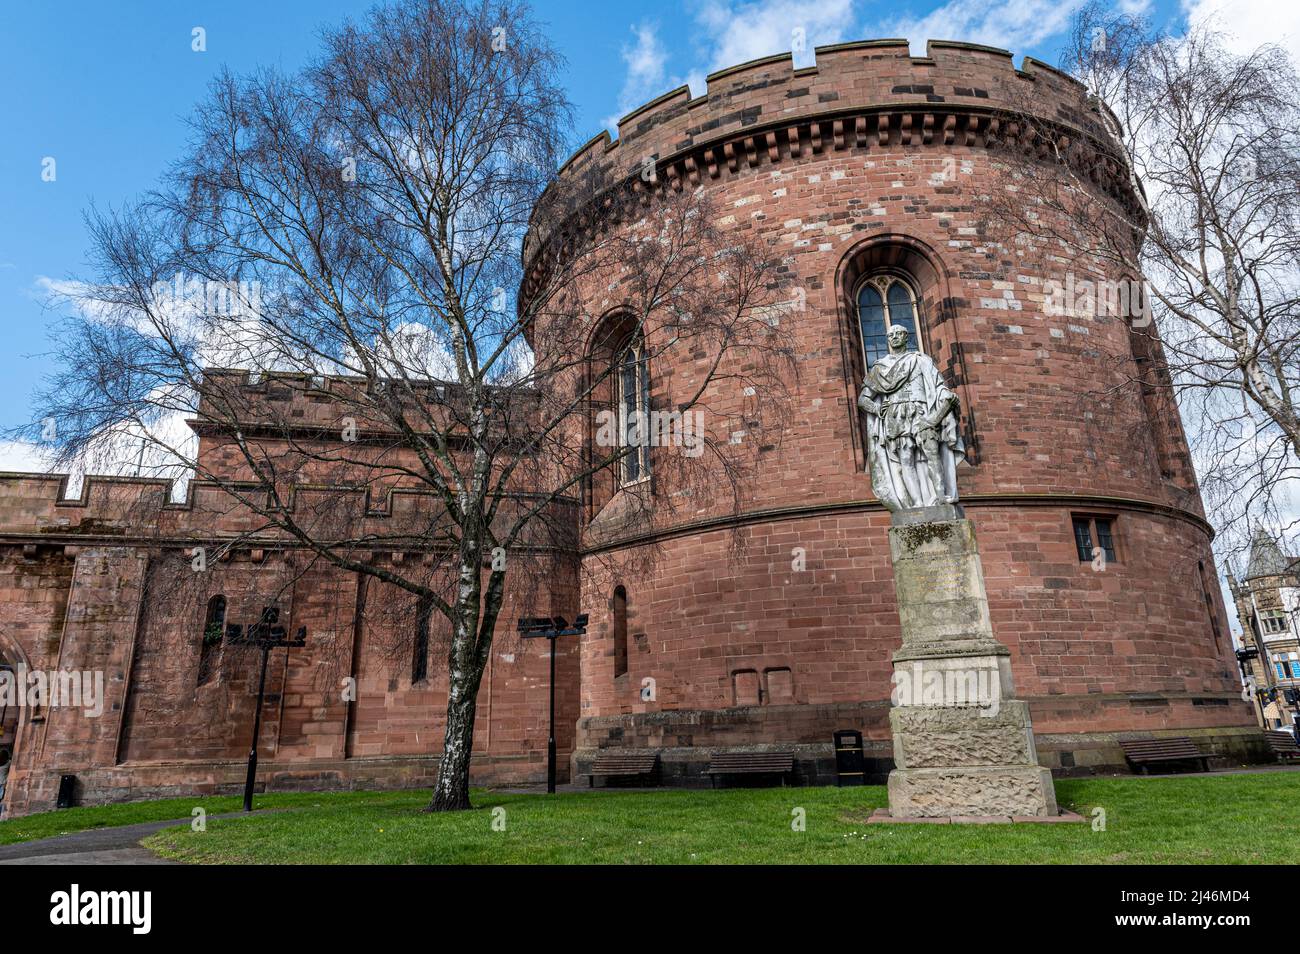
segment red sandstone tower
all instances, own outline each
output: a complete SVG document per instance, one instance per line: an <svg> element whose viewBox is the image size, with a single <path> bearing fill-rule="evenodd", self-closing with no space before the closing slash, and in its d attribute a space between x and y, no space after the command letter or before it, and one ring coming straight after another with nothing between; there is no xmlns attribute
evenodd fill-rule
<svg viewBox="0 0 1300 954"><path fill-rule="evenodd" d="M1040 249L1022 247L987 226L985 198L1014 185L1000 145L1016 134L1016 115L1070 137L1106 135L1081 85L1033 59L1016 69L1006 51L960 43L930 42L926 57L912 57L904 40L881 40L818 49L816 67L796 70L787 54L713 73L703 97L679 88L623 118L616 142L603 133L570 160L566 175L601 167L611 176L631 174L650 157L663 188L707 190L726 226L758 233L791 263L800 308L783 317L795 337L799 378L790 425L778 444L760 451L758 478L739 513L694 513L649 531L620 513L619 491L588 494L582 602L594 625L583 647L575 774L587 772L596 753L655 750L665 779L696 784L713 753L736 749L793 751L802 778L828 781L834 729L863 729L870 756L887 757L891 654L901 641L887 553L888 517L870 486L855 395L889 325L903 323L961 396L968 460L959 470L960 496L980 535L993 629L1011 651L1016 684L1030 704L1043 762L1063 771L1124 767L1118 739L1152 733L1190 734L1215 753L1241 755L1256 734L1239 689L1204 516L1180 424L1127 387L1149 355L1134 346L1126 323L1052 314L1045 304L1051 282L1066 282L1066 264ZM678 367L648 367L650 407L672 407ZM654 547L653 569L621 577L608 558ZM590 313L615 314L602 290ZM733 531L747 544L739 557L727 541ZM1094 549L1105 551L1105 569L1094 569ZM1123 190L1101 177L1094 188Z"/></svg>
<svg viewBox="0 0 1300 954"><path fill-rule="evenodd" d="M665 782L706 785L701 770L721 750L792 751L801 781L831 780L833 730L862 729L871 757L889 757L890 658L901 642L888 553L888 515L871 489L855 397L887 327L903 323L961 397L966 455L958 477L961 500L979 535L993 631L1010 650L1017 691L1030 705L1041 760L1061 772L1124 767L1118 739L1164 733L1188 735L1217 756L1248 756L1259 732L1240 691L1200 498L1179 422L1125 384L1151 355L1134 346L1125 323L1048 314L1046 285L1067 280L1062 262L989 230L982 198L1003 193L1014 183L996 146L1012 135L1008 118L1028 108L1046 129L1099 135L1096 115L1078 84L1046 65L970 44L933 42L919 59L898 39L819 48L816 67L796 70L786 55L713 73L703 97L679 89L637 110L570 160L566 177L597 166L623 175L648 167L664 189L706 189L725 227L758 235L788 261L797 298L779 317L795 343L798 375L781 441L755 448L756 476L737 510L678 510L651 525L628 518L621 483L652 478L662 447L584 495L579 552L556 564L549 606L510 604L501 619L542 611L590 613L590 634L559 658L559 749L581 777L599 751L657 753ZM5 814L52 807L61 775L73 775L83 802L239 789L252 718L248 667L204 644L217 606L224 621L255 619L268 597L257 581L296 555L282 540L241 548L219 567L204 602L150 603L149 582L195 540L244 530L212 489L192 485L186 502L166 506L162 481L88 480L78 500L62 499L59 477L0 475L0 665L103 671L107 713L91 722L61 710L5 710L0 743L14 748ZM263 775L272 788L427 784L435 765L446 684L386 655L368 611L386 597L351 574L319 568L281 597L283 617L311 632L307 649L274 665L263 737ZM480 692L474 766L478 781L539 781L545 774L547 661L538 647L501 645ZM670 408L690 366L642 362L636 384L653 408ZM358 683L349 701L319 676L325 634ZM713 429L741 412L739 395L715 394ZM618 306L592 298L588 312L617 323ZM305 397L304 415L318 415L328 393ZM205 452L220 456L220 435L205 434ZM373 560L421 559L421 554L383 552ZM141 502L160 518L140 524Z"/></svg>

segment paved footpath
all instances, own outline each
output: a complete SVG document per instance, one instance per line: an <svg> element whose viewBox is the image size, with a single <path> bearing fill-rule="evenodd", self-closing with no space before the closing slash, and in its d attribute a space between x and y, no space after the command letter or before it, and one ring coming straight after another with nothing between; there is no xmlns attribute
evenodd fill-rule
<svg viewBox="0 0 1300 954"><path fill-rule="evenodd" d="M142 839L165 828L191 824L192 818L177 819L95 829L42 839L0 846L0 865L67 865L178 864L172 861L161 858L139 844ZM242 812L207 816L211 819L243 816Z"/></svg>

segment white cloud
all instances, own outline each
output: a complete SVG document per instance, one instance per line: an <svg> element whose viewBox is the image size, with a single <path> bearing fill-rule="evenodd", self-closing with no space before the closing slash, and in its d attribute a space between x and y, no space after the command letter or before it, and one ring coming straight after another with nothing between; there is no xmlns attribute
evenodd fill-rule
<svg viewBox="0 0 1300 954"><path fill-rule="evenodd" d="M106 320L111 314L111 309L108 304L95 298L93 288L89 283L72 280L61 280L41 275L36 277L31 295L52 307L60 305L68 305L77 309L87 318L93 320Z"/></svg>
<svg viewBox="0 0 1300 954"><path fill-rule="evenodd" d="M696 21L707 33L709 70L721 69L761 57L793 51L797 68L812 65L814 47L841 42L852 32L854 17L851 0L758 0L736 3L719 0L707 0L696 14Z"/></svg>
<svg viewBox="0 0 1300 954"><path fill-rule="evenodd" d="M50 467L46 452L40 445L27 441L0 441L0 472L35 473L44 473L49 471Z"/></svg>
<svg viewBox="0 0 1300 954"><path fill-rule="evenodd" d="M655 24L643 23L631 27L634 40L621 51L627 71L618 101L620 114L606 118L606 125L615 133L619 117L686 81L696 97L705 93L704 74L764 56L793 51L797 68L814 64L814 47L861 38L904 37L910 40L914 55L923 55L927 39L959 40L1004 48L1018 54L1063 34L1084 0L951 0L922 16L905 15L858 20L852 0L701 0L693 15L697 29L689 66L676 75L669 70L673 52L664 47ZM1244 53L1269 41L1284 46L1300 63L1300 4L1280 4L1272 0L1180 0L1189 23L1211 22L1229 35L1230 49ZM1115 10L1131 15L1150 14L1153 0L1114 0Z"/></svg>
<svg viewBox="0 0 1300 954"><path fill-rule="evenodd" d="M667 77L666 66L668 55L659 38L657 25L645 22L631 27L635 42L623 46L621 54L626 68L626 75L618 100L619 112L604 119L606 127L616 134L619 119L637 107L682 84L681 79L671 80Z"/></svg>
<svg viewBox="0 0 1300 954"><path fill-rule="evenodd" d="M416 322L405 322L395 326L390 330L387 342L375 346L371 356L385 372L395 377L421 378L442 381L458 381L459 375L454 354L446 341L429 326Z"/></svg>
<svg viewBox="0 0 1300 954"><path fill-rule="evenodd" d="M670 51L664 47L655 24L643 22L631 28L635 40L621 49L626 72L618 100L619 113L605 118L605 126L616 134L618 120L632 110L680 85L689 85L693 97L706 93L706 73L761 57L793 51L796 67L812 66L814 47L843 41L853 30L852 0L752 0L748 2L706 0L695 11L697 41L691 54L693 61L683 74L669 72Z"/></svg>
<svg viewBox="0 0 1300 954"><path fill-rule="evenodd" d="M663 81L667 54L659 40L656 27L647 22L633 28L637 43L631 46L624 46L622 55L628 69L628 73L625 87L633 87L639 90L652 88Z"/></svg>
<svg viewBox="0 0 1300 954"><path fill-rule="evenodd" d="M1152 5L1152 0L1120 0L1116 6L1118 11L1128 16L1144 16L1148 14Z"/></svg>
<svg viewBox="0 0 1300 954"><path fill-rule="evenodd" d="M184 499L198 451L198 437L186 422L194 415L189 411L174 408L180 401L159 394L158 402L161 412L150 422L124 421L117 426L100 434L72 466L67 496L80 497L84 477L89 474L173 480L172 499L178 501Z"/></svg>
<svg viewBox="0 0 1300 954"><path fill-rule="evenodd" d="M922 17L902 17L887 21L875 35L908 37L914 55L924 55L926 41L932 39L964 41L1003 48L1019 53L1063 32L1068 26L1073 13L1083 5L1083 0L1004 0L990 3L986 0L952 0Z"/></svg>
<svg viewBox="0 0 1300 954"><path fill-rule="evenodd" d="M1300 63L1300 3L1279 3L1274 0L1182 0L1189 25L1207 24L1224 33L1228 49L1237 54L1249 53L1265 44L1276 44L1287 50L1295 62Z"/></svg>

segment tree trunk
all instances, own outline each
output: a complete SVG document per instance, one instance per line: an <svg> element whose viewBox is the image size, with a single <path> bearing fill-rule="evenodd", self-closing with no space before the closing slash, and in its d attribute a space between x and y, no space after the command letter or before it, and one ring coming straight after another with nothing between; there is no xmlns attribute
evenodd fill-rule
<svg viewBox="0 0 1300 954"><path fill-rule="evenodd" d="M444 750L432 799L427 811L433 812L466 810L471 808L469 796L469 772L472 753L477 690L468 686L465 674L453 672L450 677Z"/></svg>

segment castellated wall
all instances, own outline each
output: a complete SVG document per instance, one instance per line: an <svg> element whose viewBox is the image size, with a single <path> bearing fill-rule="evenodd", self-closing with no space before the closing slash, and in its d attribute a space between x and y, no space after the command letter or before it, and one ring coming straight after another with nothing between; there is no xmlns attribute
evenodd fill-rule
<svg viewBox="0 0 1300 954"><path fill-rule="evenodd" d="M259 746L259 789L431 786L442 745L446 691L446 620L431 614L428 677L414 682L412 639L418 613L411 597L393 585L317 561L278 535L257 531L261 521L210 483L191 481L184 501L175 504L169 481L87 477L78 498L66 499L62 477L0 474L0 663L33 671L64 670L103 680L95 711L71 704L8 708L1 742L15 753L3 810L6 817L54 807L61 775L75 775L78 804L241 791L253 725L260 652L225 641L204 661L203 639L208 602L218 594L226 599L225 623L248 627L273 605L289 634L306 629L307 647L272 653ZM570 551L536 557L541 586L518 583L509 591L479 694L473 781L543 782L548 728L548 649L543 640L520 640L513 629L516 617L575 612L576 564ZM300 490L297 505L325 515L333 502L381 539L400 540L403 523L420 524L430 509L420 494L380 481L368 498L348 503L342 490ZM557 741L565 777L577 719L577 647L562 640L557 653ZM199 449L209 471L237 479L237 460L223 435L209 430ZM380 543L359 558L399 571L434 556ZM192 569L194 546L212 557L202 573ZM301 417L328 416L310 400ZM344 695L346 678L355 679L355 692Z"/></svg>
<svg viewBox="0 0 1300 954"><path fill-rule="evenodd" d="M979 537L995 632L1011 650L1018 692L1030 701L1042 759L1062 772L1124 767L1117 740L1131 734L1191 734L1219 756L1246 756L1256 744L1250 707L1242 700L1200 498L1177 413L1157 413L1131 383L1137 368L1126 323L1090 314L1048 314L1045 284L1068 277L1121 277L1000 230L987 219L989 195L1016 185L1006 149L1039 149L1027 131L1087 144L1082 183L1119 203L1132 199L1106 150L1099 118L1074 80L1030 59L1018 70L1007 52L963 44L930 43L927 58L911 57L904 41L877 41L817 49L815 68L795 70L788 55L761 60L711 75L705 97L676 90L622 119L617 142L598 136L571 160L566 175L601 167L652 182L648 190L703 190L721 226L759 236L787 262L793 287L779 321L794 338L796 358L788 423L779 435L747 432L744 396L720 383L706 401L713 435L755 441L757 466L738 511L728 502L648 521L626 519L618 494L587 508L582 606L592 613L593 633L584 642L576 770L580 775L601 749L658 748L666 774L696 784L711 751L739 747L794 749L805 778L827 778L832 730L862 728L874 755L887 757L890 656L900 643L886 533L889 519L872 493L855 399L864 367L852 295L859 277L885 268L906 274L918 291L926 348L961 397L969 462L959 469L959 492ZM675 407L674 381L697 371L703 358L651 341L651 407ZM1113 520L1118 558L1101 573L1078 559L1071 532L1076 514ZM623 586L628 608L627 671L616 676L612 593ZM588 313L603 317L620 307L617 286L589 289ZM651 462L676 450L656 447Z"/></svg>

